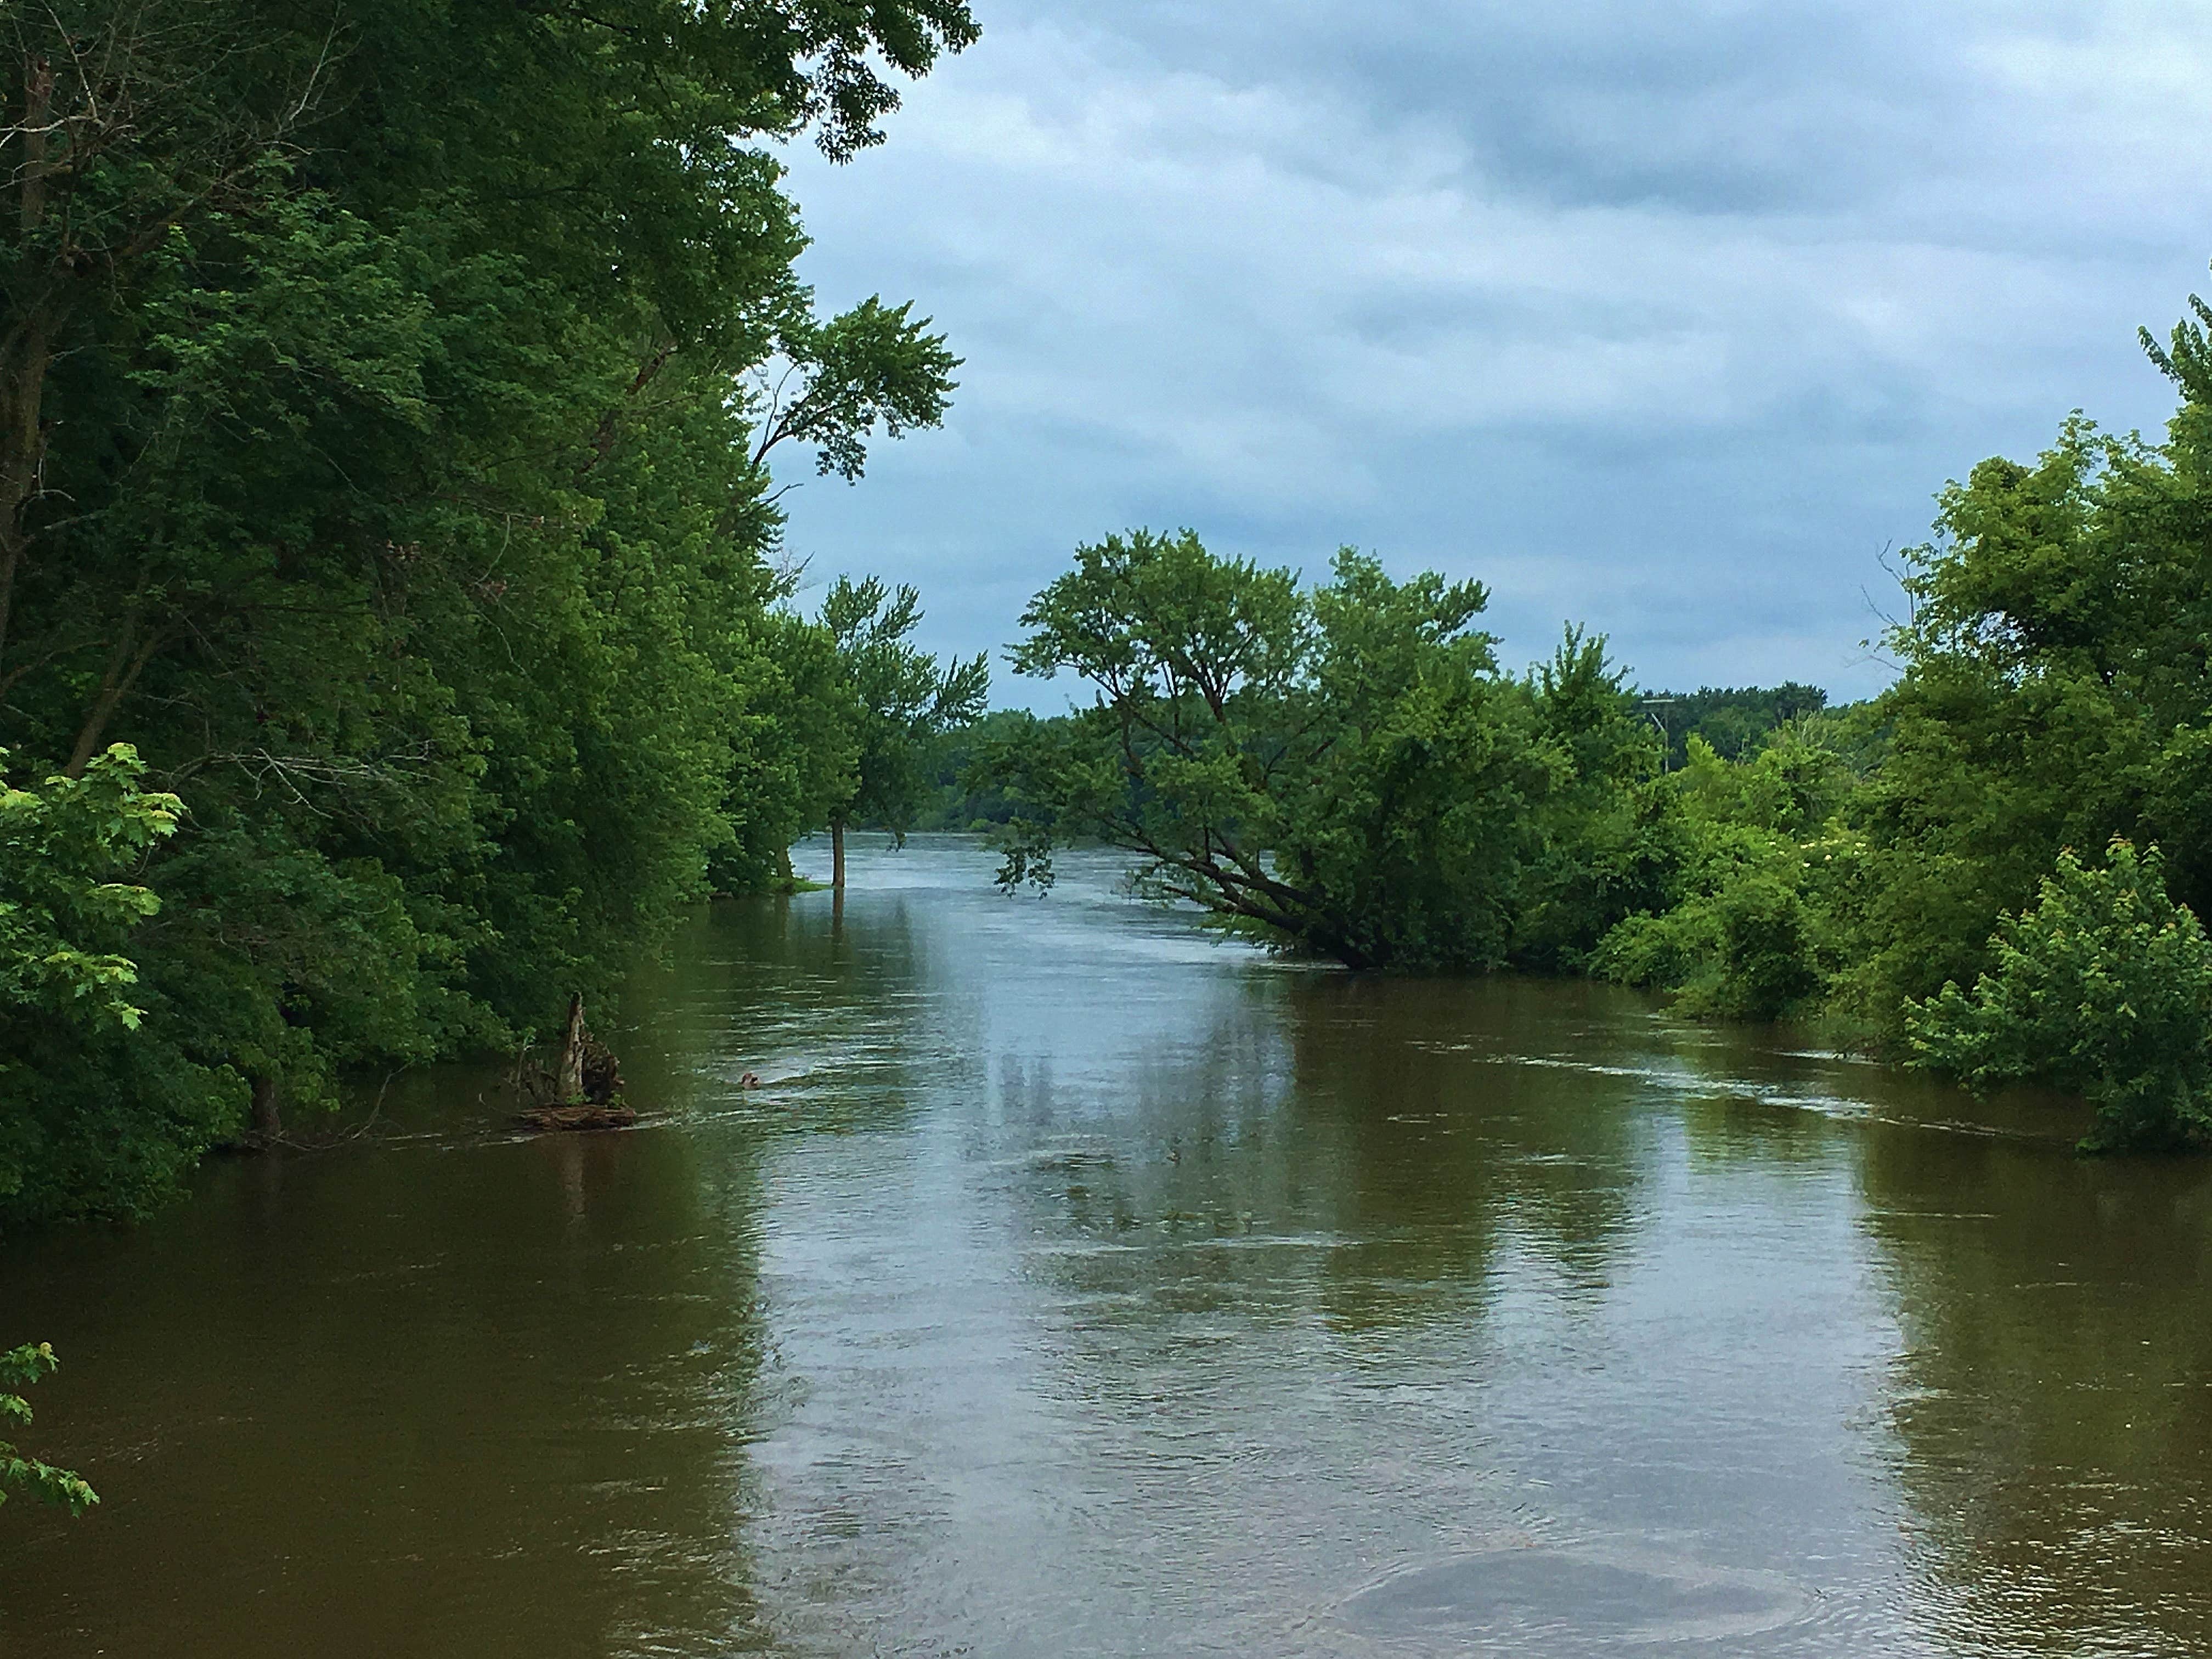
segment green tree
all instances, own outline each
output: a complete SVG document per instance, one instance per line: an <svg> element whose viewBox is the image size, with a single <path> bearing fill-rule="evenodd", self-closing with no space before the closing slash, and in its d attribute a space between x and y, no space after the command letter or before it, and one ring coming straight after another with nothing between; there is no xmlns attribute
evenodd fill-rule
<svg viewBox="0 0 2212 1659"><path fill-rule="evenodd" d="M829 630L817 623L779 607L765 612L758 622L759 653L742 678L745 699L731 739L734 763L726 810L732 828L732 840L714 855L711 875L716 890L733 894L791 884L788 849L798 838L830 823L834 811L848 800L855 785L862 713Z"/></svg>
<svg viewBox="0 0 2212 1659"><path fill-rule="evenodd" d="M142 1206L242 1119L329 1103L343 1073L495 1043L615 983L628 956L720 875L758 880L830 793L837 757L804 727L819 706L805 651L786 652L770 448L812 444L823 471L859 477L869 441L940 419L955 361L923 320L878 300L824 321L793 269L805 240L770 146L810 131L838 160L874 143L901 78L975 36L957 0L808 1L717 9L659 0L592 6L342 0L313 16L269 0L65 0L0 11L0 739L36 774L83 777L123 738L189 811L136 878L161 903L132 937L139 1041L65 1033L36 1049L48 1136L8 1218ZM15 1028L0 1063L26 1065L34 1035ZM781 364L797 399L774 404L763 373Z"/></svg>
<svg viewBox="0 0 2212 1659"><path fill-rule="evenodd" d="M917 591L908 585L891 589L872 576L856 583L841 575L823 599L820 624L831 639L855 716L850 787L830 804L828 819L833 849L833 888L845 887L845 827L856 820L880 824L902 842L924 804L928 785L924 768L929 740L978 719L988 694L988 668L984 656L940 663L909 642L923 616Z"/></svg>
<svg viewBox="0 0 2212 1659"><path fill-rule="evenodd" d="M1844 817L1857 782L1820 729L1783 727L1753 757L1731 764L1694 733L1687 742L1686 765L1651 784L1648 815L1662 902L1626 915L1607 935L1592 963L1607 977L1677 993L1686 1012L1767 1020L1815 1008L1828 991L1848 955L1850 935L1844 919L1851 915L1865 860L1862 840Z"/></svg>
<svg viewBox="0 0 2212 1659"><path fill-rule="evenodd" d="M1305 590L1292 572L1215 556L1188 531L1170 537L1140 531L1078 549L1075 567L1031 600L1013 663L1027 675L1073 672L1096 688L1093 705L1005 756L1003 775L1030 806L1028 858L1052 836L1092 836L1141 855L1149 890L1198 905L1221 924L1360 967L1481 967L1504 959L1539 837L1532 811L1566 772L1565 761L1536 733L1526 697L1497 672L1492 638L1472 626L1487 600L1481 586L1425 574L1399 584L1369 555L1340 550L1328 584Z"/></svg>
<svg viewBox="0 0 2212 1659"><path fill-rule="evenodd" d="M1773 687L1701 687L1695 692L1653 692L1639 701L1666 733L1669 767L1686 763L1689 738L1698 736L1725 760L1751 758L1771 733L1827 708L1827 694L1820 688L1790 680Z"/></svg>
<svg viewBox="0 0 2212 1659"><path fill-rule="evenodd" d="M1990 964L1967 994L1951 982L1932 997L1907 1003L1905 1023L1918 1062L1956 1076L1979 1091L2021 1079L2042 1081L2087 1095L2097 1106L2097 1124L2083 1145L2094 1151L2202 1144L2212 1132L2212 945L2192 912L2174 904L2166 889L2163 861L2154 848L2139 855L2126 841L2113 842L2104 869L2085 866L2071 850L2062 851L2033 908L2003 918L1990 945Z"/></svg>
<svg viewBox="0 0 2212 1659"><path fill-rule="evenodd" d="M143 1012L127 1000L137 971L127 958L105 945L120 945L135 926L160 909L158 898L143 887L103 878L136 866L155 842L174 833L181 805L174 796L146 793L138 785L144 769L129 748L118 744L78 777L50 776L40 791L0 785L0 1018L48 1019L89 1029L137 1030Z"/></svg>
<svg viewBox="0 0 2212 1659"><path fill-rule="evenodd" d="M1515 927L1510 958L1517 966L1548 972L1583 972L1610 928L1626 916L1665 904L1679 858L1678 836L1653 786L1662 754L1656 733L1626 685L1626 672L1607 659L1605 639L1571 627L1550 660L1537 666L1522 684L1539 732L1560 767L1556 781L1536 812L1542 842Z"/></svg>
<svg viewBox="0 0 2212 1659"><path fill-rule="evenodd" d="M131 954L161 906L156 895L132 878L157 844L176 832L181 805L174 796L143 789L143 765L119 744L88 764L81 777L50 776L34 788L0 784L0 1222L24 1217L141 1208L165 1192L202 1149L228 1130L245 1091L236 1072L203 1064L148 1022L138 969Z"/></svg>
<svg viewBox="0 0 2212 1659"><path fill-rule="evenodd" d="M2034 464L1987 459L1943 494L1937 541L1910 553L1905 582L1913 613L1888 639L1905 675L1879 704L1890 740L1863 806L1872 866L1869 902L1844 996L1869 1027L1899 1039L1902 1006L1952 981L1969 985L1989 963L1998 917L2028 907L2062 848L2102 846L2114 837L2162 847L2174 896L2197 911L2212 900L2212 679L2201 644L2212 623L2212 577L2201 552L2212 532L2212 424L2201 321L2191 319L2154 354L2185 395L2160 442L2111 437L2077 415Z"/></svg>
<svg viewBox="0 0 2212 1659"><path fill-rule="evenodd" d="M915 827L939 830L999 830L1008 825L1019 811L1019 804L993 780L991 757L1012 742L1021 742L1037 723L1036 717L1025 710L1001 709L984 714L975 722L943 732L926 745L921 765L927 796Z"/></svg>
<svg viewBox="0 0 2212 1659"><path fill-rule="evenodd" d="M892 308L875 296L823 324L801 313L782 326L778 359L753 374L750 404L758 424L752 459L757 466L781 443L794 441L816 447L817 473L856 482L865 470L866 441L879 428L887 438L939 425L957 383L949 377L962 361L948 350L944 335L928 333L929 319L911 318L911 301Z"/></svg>
<svg viewBox="0 0 2212 1659"><path fill-rule="evenodd" d="M2212 382L2203 305L2152 353L2185 396L2160 442L2110 437L2077 415L2033 464L1988 459L1942 493L1936 539L1905 556L1910 616L1886 638L1904 673L1880 700L1844 712L1800 712L1728 767L1712 744L1689 738L1685 768L1656 799L1680 846L1668 896L1617 927L1597 958L1615 976L1681 990L1691 1006L1745 1016L1819 1010L1850 1036L1915 1053L1907 1017L1948 985L1974 985L1997 963L2004 919L2030 911L2063 849L2122 841L2162 847L2161 878L2191 911L2212 901L2212 689L2201 643L2212 626L2212 590L2201 550L2212 533ZM1666 712L1674 728L1739 715L1763 720L1805 699L1786 686L1773 696L1716 693Z"/></svg>

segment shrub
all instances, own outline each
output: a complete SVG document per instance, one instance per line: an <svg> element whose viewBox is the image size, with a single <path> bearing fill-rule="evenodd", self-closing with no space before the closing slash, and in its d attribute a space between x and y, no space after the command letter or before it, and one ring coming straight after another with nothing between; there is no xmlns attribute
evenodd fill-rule
<svg viewBox="0 0 2212 1659"><path fill-rule="evenodd" d="M2097 1123L2082 1144L2085 1150L2172 1147L2211 1139L2212 1030L2212 945L2193 913L2170 899L2160 853L2115 840L2104 868L2086 867L2071 851L2063 852L2033 908L2004 919L1990 943L1994 962L1967 994L1952 981L1934 996L1906 1003L1906 1030L1919 1064L1954 1075L1978 1093L2012 1080L2039 1080L2086 1094L2097 1106Z"/></svg>

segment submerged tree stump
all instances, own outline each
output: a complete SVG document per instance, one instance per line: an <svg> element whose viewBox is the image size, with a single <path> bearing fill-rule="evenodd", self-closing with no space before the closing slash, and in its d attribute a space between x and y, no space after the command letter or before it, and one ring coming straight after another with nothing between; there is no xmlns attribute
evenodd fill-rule
<svg viewBox="0 0 2212 1659"><path fill-rule="evenodd" d="M251 1081L251 1109L254 1138L263 1146L272 1146L283 1137L283 1127L278 1101L277 1084L274 1076L267 1073L255 1073Z"/></svg>
<svg viewBox="0 0 2212 1659"><path fill-rule="evenodd" d="M564 1038L556 1075L556 1097L564 1102L583 1099L582 1050L586 1036L580 994L573 995L566 1020Z"/></svg>
<svg viewBox="0 0 2212 1659"><path fill-rule="evenodd" d="M623 1099L623 1083L616 1056L605 1045L592 1038L586 1027L581 997L572 995L560 1054L550 1073L526 1051L518 1059L513 1082L530 1103L515 1116L518 1125L543 1131L576 1131L627 1127L637 1122L639 1114Z"/></svg>

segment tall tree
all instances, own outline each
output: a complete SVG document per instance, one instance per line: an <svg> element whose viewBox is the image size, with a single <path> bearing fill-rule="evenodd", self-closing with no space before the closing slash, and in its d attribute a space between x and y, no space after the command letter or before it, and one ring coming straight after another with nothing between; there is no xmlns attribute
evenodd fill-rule
<svg viewBox="0 0 2212 1659"><path fill-rule="evenodd" d="M220 219L263 212L282 193L289 145L324 101L330 82L331 34L283 9L228 0L59 0L0 12L0 58L7 97L0 143L11 222L0 273L8 308L0 335L0 672L6 672L16 590L50 532L57 502L46 462L54 422L48 390L56 363L98 337L99 318L167 256L176 240ZM144 649L135 638L118 642L86 723L134 676ZM70 757L80 770L98 743L94 730Z"/></svg>
<svg viewBox="0 0 2212 1659"><path fill-rule="evenodd" d="M793 267L805 240L769 144L809 132L838 160L878 142L896 85L975 37L957 0L737 0L737 3L364 0L60 0L3 9L0 243L0 738L31 775L90 776L110 743L127 740L183 813L135 877L161 903L131 939L143 1041L86 1046L47 1074L56 1114L91 1127L131 1094L133 1055L167 1055L204 1096L117 1152L146 1182L31 1170L0 1218L137 1205L246 1113L328 1098L338 1072L500 1041L611 985L628 950L707 887L710 863L773 839L811 785L777 759L776 709L794 707L779 649L778 511L764 459L776 443L814 445L827 472L859 477L869 441L941 418L954 362L924 320L878 301L824 321ZM763 398L762 373L789 362L801 412Z"/></svg>
<svg viewBox="0 0 2212 1659"><path fill-rule="evenodd" d="M1073 672L1095 688L1092 706L1010 748L1000 772L1032 806L1031 828L1043 837L1091 836L1139 854L1152 891L1199 905L1224 924L1358 966L1480 967L1504 959L1540 835L1533 810L1565 774L1564 758L1535 731L1525 696L1497 672L1492 637L1474 627L1487 600L1482 586L1425 574L1399 584L1369 555L1340 550L1328 583L1305 590L1292 572L1215 556L1188 531L1170 537L1141 531L1078 548L1073 568L1032 599L1013 663L1027 675ZM1033 865L1037 842L1016 848Z"/></svg>
<svg viewBox="0 0 2212 1659"><path fill-rule="evenodd" d="M820 621L832 639L856 714L854 760L849 788L830 805L829 823L832 838L833 888L842 890L845 884L845 830L855 819L880 824L902 842L921 808L929 784L923 767L929 739L980 717L988 694L988 667L984 655L943 663L909 642L923 617L918 591L906 584L892 589L873 576L856 583L841 575L823 601Z"/></svg>

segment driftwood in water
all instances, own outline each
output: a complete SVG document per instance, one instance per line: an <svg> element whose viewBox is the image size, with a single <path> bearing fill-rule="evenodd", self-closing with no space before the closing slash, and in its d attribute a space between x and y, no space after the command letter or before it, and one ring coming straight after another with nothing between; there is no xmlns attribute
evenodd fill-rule
<svg viewBox="0 0 2212 1659"><path fill-rule="evenodd" d="M628 1127L638 1121L638 1112L625 1104L598 1105L586 1102L569 1105L532 1108L516 1115L516 1123L536 1129L551 1131L578 1131Z"/></svg>
<svg viewBox="0 0 2212 1659"><path fill-rule="evenodd" d="M638 1114L622 1099L623 1085L616 1055L586 1029L580 995L572 997L560 1053L550 1071L526 1051L519 1056L512 1082L529 1103L515 1120L523 1126L544 1130L584 1130L627 1127L637 1121Z"/></svg>

